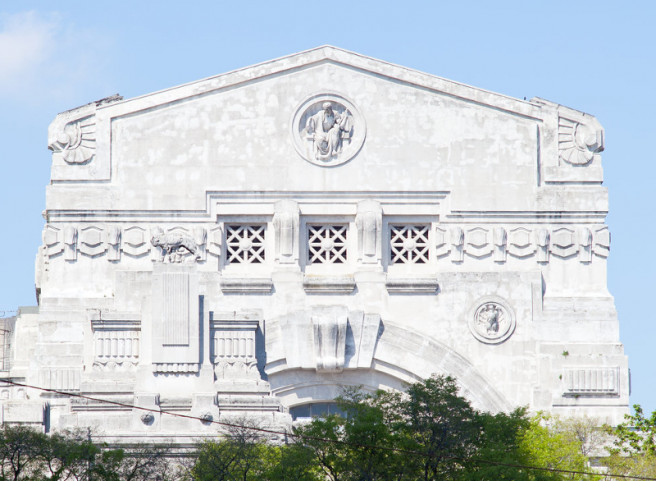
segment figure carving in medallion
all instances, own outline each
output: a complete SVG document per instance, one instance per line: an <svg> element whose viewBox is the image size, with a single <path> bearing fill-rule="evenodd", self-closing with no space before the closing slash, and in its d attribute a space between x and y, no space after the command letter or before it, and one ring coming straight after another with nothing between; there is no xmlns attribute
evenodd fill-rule
<svg viewBox="0 0 656 481"><path fill-rule="evenodd" d="M479 325L484 329L485 329L488 335L496 335L499 331L499 326L500 318L502 314L501 310L494 304L491 303L484 306L482 310L479 312L478 319Z"/></svg>
<svg viewBox="0 0 656 481"><path fill-rule="evenodd" d="M306 131L309 137L313 142L313 152L316 160L329 160L336 156L341 152L344 141L350 139L353 126L352 117L348 109L344 109L342 113L336 113L331 102L326 101L322 105L322 110L308 118L306 126Z"/></svg>
<svg viewBox="0 0 656 481"><path fill-rule="evenodd" d="M513 334L515 327L515 316L513 310L508 306L506 302L495 296L486 296L474 305L469 322L470 329L475 338L484 343L491 344L497 344L505 341Z"/></svg>

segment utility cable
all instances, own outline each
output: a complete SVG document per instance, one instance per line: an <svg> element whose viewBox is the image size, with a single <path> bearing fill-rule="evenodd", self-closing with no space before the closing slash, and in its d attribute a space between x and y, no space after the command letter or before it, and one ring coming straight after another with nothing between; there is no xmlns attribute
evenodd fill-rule
<svg viewBox="0 0 656 481"><path fill-rule="evenodd" d="M98 398L82 394L35 386L6 379L0 379L0 381L14 386L28 388L65 396L78 398L147 412L163 414L181 418L197 420L207 424L216 424L224 427L242 429L271 434L291 437L348 446L395 452L428 458L429 454L424 452L384 446L362 444L339 440L306 435L251 426L242 425L174 412L143 407L121 402ZM614 474L543 467L506 463L481 459L468 459L452 456L443 456L443 458L462 462L469 462L475 464L484 464L496 466L566 474L572 474L611 478L617 478L650 481L656 481L656 478L632 475Z"/></svg>

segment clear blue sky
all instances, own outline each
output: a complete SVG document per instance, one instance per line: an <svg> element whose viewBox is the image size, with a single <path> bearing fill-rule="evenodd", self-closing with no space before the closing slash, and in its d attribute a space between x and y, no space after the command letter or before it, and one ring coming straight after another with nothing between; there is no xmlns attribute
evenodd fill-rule
<svg viewBox="0 0 656 481"><path fill-rule="evenodd" d="M653 91L656 66L656 2L648 0L628 2L594 1L403 1L301 2L273 1L126 1L28 1L0 3L0 227L0 312L34 304L34 260L42 235L45 186L49 183L50 157L47 147L47 126L57 113L116 93L129 98L322 45L332 45L481 88L520 98L538 96L596 115L606 129L606 150L603 154L605 183L610 192L611 255L609 259L609 289L615 297L621 324L621 334L632 370L632 403L640 403L649 413L656 408L656 317L649 301L656 293L656 166L654 155L656 96Z"/></svg>

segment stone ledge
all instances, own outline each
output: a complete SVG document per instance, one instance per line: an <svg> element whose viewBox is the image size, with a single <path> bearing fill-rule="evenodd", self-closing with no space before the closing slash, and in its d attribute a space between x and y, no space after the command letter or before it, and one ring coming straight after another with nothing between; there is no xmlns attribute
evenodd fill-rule
<svg viewBox="0 0 656 481"><path fill-rule="evenodd" d="M220 287L223 293L271 293L273 286L273 281L269 278L222 278L220 282Z"/></svg>
<svg viewBox="0 0 656 481"><path fill-rule="evenodd" d="M389 293L436 293L439 287L437 279L433 278L395 278L391 279L387 279L386 283L386 287Z"/></svg>
<svg viewBox="0 0 656 481"><path fill-rule="evenodd" d="M231 411L258 411L262 413L271 412L283 412L284 409L279 400L269 394L265 395L259 393L247 394L246 393L234 395L228 394L217 394L216 402L222 412Z"/></svg>
<svg viewBox="0 0 656 481"><path fill-rule="evenodd" d="M346 294L352 293L355 289L356 284L354 278L349 276L339 277L333 277L305 276L303 282L303 287L306 293Z"/></svg>

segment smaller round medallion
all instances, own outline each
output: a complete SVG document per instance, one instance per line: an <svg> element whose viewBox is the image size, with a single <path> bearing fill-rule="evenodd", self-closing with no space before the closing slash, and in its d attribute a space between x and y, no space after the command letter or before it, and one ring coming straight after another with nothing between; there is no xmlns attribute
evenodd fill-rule
<svg viewBox="0 0 656 481"><path fill-rule="evenodd" d="M324 93L312 96L304 101L297 109L292 121L292 136L296 150L302 157L313 164L326 167L339 165L348 161L358 153L364 142L366 134L366 128L364 120L353 104L341 95Z"/></svg>
<svg viewBox="0 0 656 481"><path fill-rule="evenodd" d="M515 318L514 313L504 300L495 296L489 296L480 299L475 303L469 317L469 328L475 338L484 343L493 344L497 344L503 342L513 334L515 327Z"/></svg>
<svg viewBox="0 0 656 481"><path fill-rule="evenodd" d="M244 238L239 241L239 250L242 251L249 251L252 247L253 246L252 239L248 238Z"/></svg>

